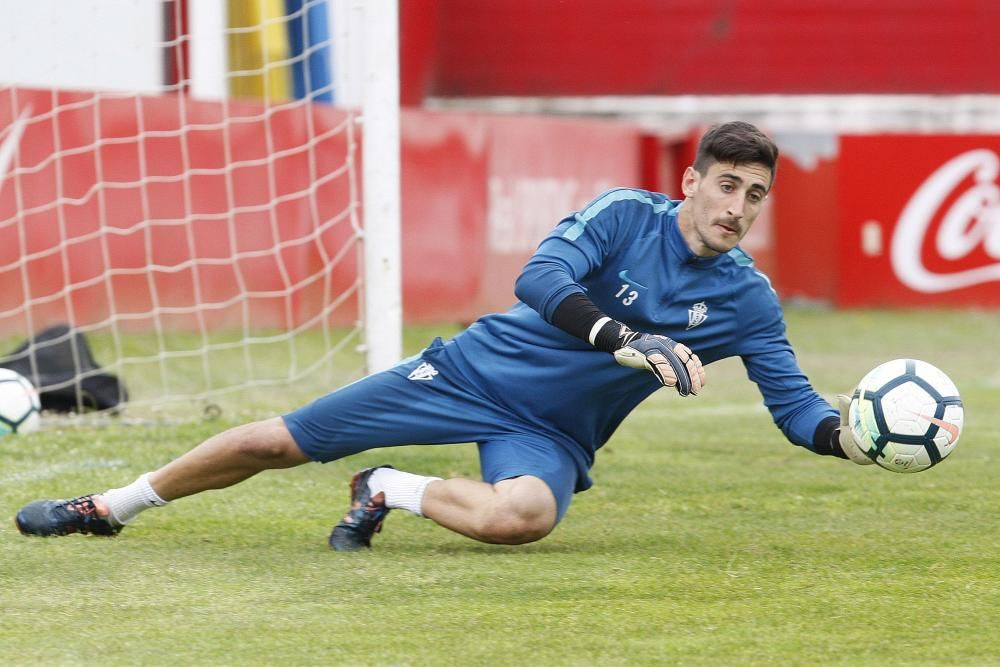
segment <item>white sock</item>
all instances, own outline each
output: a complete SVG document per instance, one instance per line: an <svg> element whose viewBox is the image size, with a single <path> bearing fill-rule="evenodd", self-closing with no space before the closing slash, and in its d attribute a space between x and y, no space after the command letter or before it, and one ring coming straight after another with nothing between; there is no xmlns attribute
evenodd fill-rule
<svg viewBox="0 0 1000 667"><path fill-rule="evenodd" d="M125 525L129 523L141 512L151 507L163 506L169 503L157 495L148 482L149 473L145 473L132 483L122 488L108 490L100 496L110 510L109 520L114 524Z"/></svg>
<svg viewBox="0 0 1000 667"><path fill-rule="evenodd" d="M384 491L386 507L396 509L404 509L422 517L422 501L427 485L442 478L422 476L389 468L378 468L369 478L368 483L372 496Z"/></svg>

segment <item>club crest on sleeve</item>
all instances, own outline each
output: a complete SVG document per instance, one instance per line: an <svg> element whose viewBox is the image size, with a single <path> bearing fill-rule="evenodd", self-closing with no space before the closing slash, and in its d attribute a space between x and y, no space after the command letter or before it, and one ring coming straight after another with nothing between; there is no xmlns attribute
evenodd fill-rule
<svg viewBox="0 0 1000 667"><path fill-rule="evenodd" d="M689 322L686 328L689 330L702 324L708 319L708 307L704 301L693 304L688 310L689 316Z"/></svg>
<svg viewBox="0 0 1000 667"><path fill-rule="evenodd" d="M413 370L408 376L408 380L421 381L431 381L438 373L437 369L431 364L427 362L423 362Z"/></svg>

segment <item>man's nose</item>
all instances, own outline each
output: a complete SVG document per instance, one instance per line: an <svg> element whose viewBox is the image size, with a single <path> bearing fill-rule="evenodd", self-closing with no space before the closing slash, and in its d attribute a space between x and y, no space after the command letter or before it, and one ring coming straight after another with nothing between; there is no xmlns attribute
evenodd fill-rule
<svg viewBox="0 0 1000 667"><path fill-rule="evenodd" d="M732 202L729 213L735 220L741 220L746 214L746 209L749 204L747 194L739 194Z"/></svg>

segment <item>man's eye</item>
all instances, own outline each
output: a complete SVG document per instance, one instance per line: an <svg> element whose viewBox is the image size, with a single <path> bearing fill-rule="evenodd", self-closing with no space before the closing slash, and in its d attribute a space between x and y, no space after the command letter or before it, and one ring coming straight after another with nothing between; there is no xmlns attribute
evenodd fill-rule
<svg viewBox="0 0 1000 667"><path fill-rule="evenodd" d="M733 187L732 184L726 183L722 183L721 185L721 189L725 192L729 192L733 191Z"/></svg>

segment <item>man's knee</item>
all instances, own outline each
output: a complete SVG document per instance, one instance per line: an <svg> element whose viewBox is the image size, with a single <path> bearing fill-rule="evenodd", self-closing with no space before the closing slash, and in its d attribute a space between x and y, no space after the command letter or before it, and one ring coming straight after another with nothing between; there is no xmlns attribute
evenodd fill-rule
<svg viewBox="0 0 1000 667"><path fill-rule="evenodd" d="M500 482L495 485L496 499L491 509L486 515L481 531L488 541L500 544L524 544L542 539L552 531L556 524L557 508L555 499L550 489L541 479L533 477L521 477Z"/></svg>
<svg viewBox="0 0 1000 667"><path fill-rule="evenodd" d="M284 423L283 419L276 417L235 427L222 434L242 456L255 459L265 466L274 468L289 467L303 463L309 460L298 447Z"/></svg>

